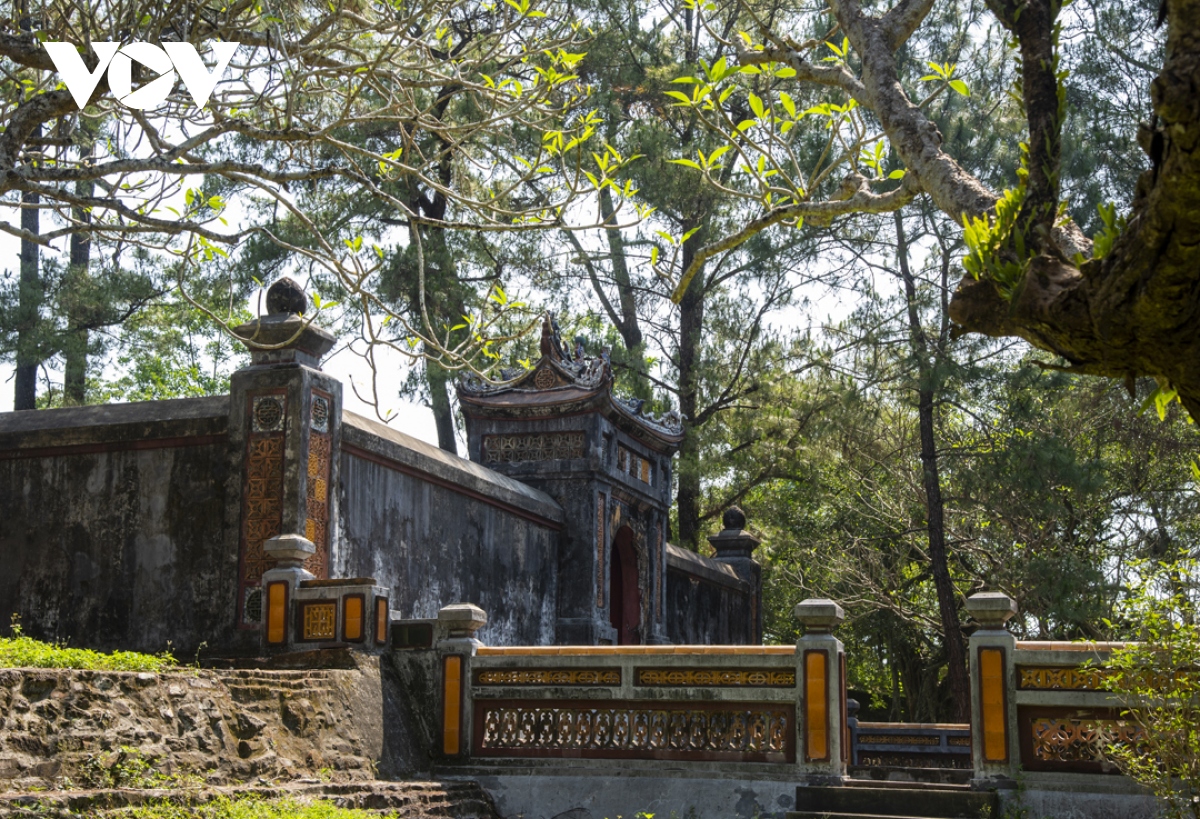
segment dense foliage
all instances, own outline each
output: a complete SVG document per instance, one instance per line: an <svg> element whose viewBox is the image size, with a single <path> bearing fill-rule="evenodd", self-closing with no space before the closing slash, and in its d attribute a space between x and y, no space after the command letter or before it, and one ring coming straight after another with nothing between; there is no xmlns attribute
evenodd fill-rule
<svg viewBox="0 0 1200 819"><path fill-rule="evenodd" d="M1141 732L1136 743L1113 742L1107 751L1123 772L1152 790L1159 799L1166 819L1195 819L1200 816L1200 625L1197 621L1197 592L1193 581L1200 569L1200 561L1185 552L1181 558L1143 563L1143 575L1119 610L1120 627L1138 641L1114 652L1106 665L1105 687L1117 693L1126 703L1121 716Z"/></svg>
<svg viewBox="0 0 1200 819"><path fill-rule="evenodd" d="M0 668L49 668L161 672L176 666L176 659L168 652L152 655L126 651L106 653L40 641L24 635L19 624L15 620L11 627L11 637L0 637Z"/></svg>

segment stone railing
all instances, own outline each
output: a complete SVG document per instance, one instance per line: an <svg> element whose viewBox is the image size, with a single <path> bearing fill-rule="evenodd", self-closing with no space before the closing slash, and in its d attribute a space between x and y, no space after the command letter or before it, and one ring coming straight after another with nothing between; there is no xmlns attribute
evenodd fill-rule
<svg viewBox="0 0 1200 819"><path fill-rule="evenodd" d="M276 561L276 565L264 573L261 616L263 647L267 654L341 647L370 651L382 651L388 643L390 618L388 591L371 578L317 579L301 566L314 551L312 542L297 535L280 535L264 541L264 552Z"/></svg>
<svg viewBox="0 0 1200 819"><path fill-rule="evenodd" d="M1121 718L1122 702L1101 686L1110 652L1124 644L1017 641L1004 624L1016 611L1015 601L1000 593L981 593L968 598L967 609L982 626L971 638L972 723L979 728L973 734L972 748L976 780L1014 780L1019 770L1040 774L1117 774L1115 766L1105 759L1104 747L1111 743L1138 743L1139 735L1135 725Z"/></svg>
<svg viewBox="0 0 1200 819"><path fill-rule="evenodd" d="M432 649L438 654L440 746L432 751L444 763L521 758L668 761L672 763L757 763L780 767L782 774L817 781L842 777L848 760L849 740L844 711L844 652L831 631L844 617L839 606L828 600L809 600L797 606L796 614L806 628L796 646L589 646L489 647L474 638L487 619L484 611L470 604L448 606L439 613ZM392 627L397 635L407 625L397 621Z"/></svg>
<svg viewBox="0 0 1200 819"><path fill-rule="evenodd" d="M848 701L850 744L850 765L868 767L936 768L968 771L972 767L971 748L971 732L969 724L896 723L861 722L856 719L857 702Z"/></svg>

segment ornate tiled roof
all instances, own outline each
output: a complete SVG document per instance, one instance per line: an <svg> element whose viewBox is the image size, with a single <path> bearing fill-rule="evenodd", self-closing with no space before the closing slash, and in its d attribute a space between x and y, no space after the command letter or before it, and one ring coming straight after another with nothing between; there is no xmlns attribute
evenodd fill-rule
<svg viewBox="0 0 1200 819"><path fill-rule="evenodd" d="M678 413L673 411L660 415L645 413L643 399L617 397L612 393L613 375L607 351L591 358L585 356L582 340L577 340L573 356L564 349L560 334L551 315L543 323L540 360L530 369L503 369L500 381L491 381L472 375L458 382L458 393L464 412L477 417L548 418L590 411L600 412L621 429L658 449L674 451L683 439L682 421Z"/></svg>

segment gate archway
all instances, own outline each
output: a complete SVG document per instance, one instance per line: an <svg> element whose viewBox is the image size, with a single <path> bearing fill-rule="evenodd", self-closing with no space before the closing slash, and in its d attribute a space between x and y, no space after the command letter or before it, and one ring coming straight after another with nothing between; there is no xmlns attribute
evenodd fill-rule
<svg viewBox="0 0 1200 819"><path fill-rule="evenodd" d="M641 612L641 597L638 573L638 556L634 546L634 531L628 526L622 526L618 531L612 545L610 564L610 623L617 632L617 645L634 645L642 643L640 616Z"/></svg>

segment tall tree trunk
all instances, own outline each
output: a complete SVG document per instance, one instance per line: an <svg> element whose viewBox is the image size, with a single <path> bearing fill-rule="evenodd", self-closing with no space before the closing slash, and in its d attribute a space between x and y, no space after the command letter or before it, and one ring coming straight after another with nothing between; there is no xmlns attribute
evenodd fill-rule
<svg viewBox="0 0 1200 819"><path fill-rule="evenodd" d="M632 353L642 346L643 339L637 314L632 281L630 276L624 236L617 227L607 227L605 231L610 253L612 277L617 286L620 311L620 320L616 325L628 352ZM606 224L616 214L611 189L605 186L599 193L602 218Z"/></svg>
<svg viewBox="0 0 1200 819"><path fill-rule="evenodd" d="M945 541L944 508L941 492L934 413L934 369L927 338L918 313L915 279L909 267L907 242L901 214L896 210L894 218L896 228L898 261L905 288L910 337L918 369L918 408L923 486L925 491L929 555L943 633L943 649L948 665L948 680L954 709L953 720L960 722L969 722L970 687L966 664L966 653L959 620L957 598L949 570Z"/></svg>
<svg viewBox="0 0 1200 819"><path fill-rule="evenodd" d="M39 266L39 245L25 237L21 241L19 277L18 330L15 373L14 410L30 410L36 408L36 385L37 373L40 363L38 329L43 294ZM40 231L39 196L35 193L24 192L21 196L21 228L29 234L38 235ZM41 125L33 132L33 138L41 137Z"/></svg>
<svg viewBox="0 0 1200 819"><path fill-rule="evenodd" d="M686 548L697 549L699 540L701 495L699 461L699 444L694 423L699 406L698 385L698 374L704 317L704 278L702 270L693 280L680 303L679 393L680 409L684 422L685 437L680 449L677 473L678 486L676 502L679 525L678 544ZM698 243L698 235L694 235L684 244L682 269L688 269ZM690 226L685 225L685 232Z"/></svg>
<svg viewBox="0 0 1200 819"><path fill-rule="evenodd" d="M453 410L448 391L451 385L452 377L446 370L434 362L426 361L425 369L427 384L430 395L430 407L434 415L438 437L438 447L457 456L457 441L453 417Z"/></svg>
<svg viewBox="0 0 1200 819"><path fill-rule="evenodd" d="M64 403L68 405L83 405L86 401L86 380L88 361L90 309L87 299L91 293L85 282L89 277L91 237L84 229L70 236L68 283L68 311L67 320L69 331L64 341ZM81 121L78 133L82 141L80 153L84 159L94 154L93 136ZM77 196L89 198L94 194L94 182L81 180L76 186ZM90 222L90 213L82 208L75 208L73 218L83 226Z"/></svg>

